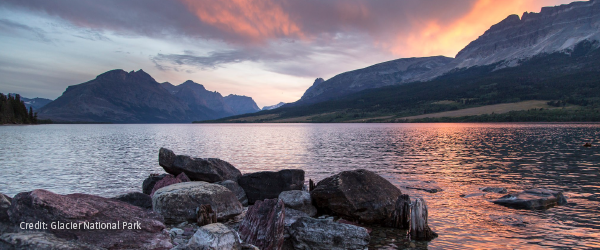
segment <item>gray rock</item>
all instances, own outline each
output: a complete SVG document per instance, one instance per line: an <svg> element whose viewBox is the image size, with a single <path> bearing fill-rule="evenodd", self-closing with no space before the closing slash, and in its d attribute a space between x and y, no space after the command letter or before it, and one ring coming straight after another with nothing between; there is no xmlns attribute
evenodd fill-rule
<svg viewBox="0 0 600 250"><path fill-rule="evenodd" d="M152 209L152 200L150 196L146 194L138 192L132 192L125 194L121 195L111 198L113 199L125 202L132 205L143 208L148 209Z"/></svg>
<svg viewBox="0 0 600 250"><path fill-rule="evenodd" d="M150 195L156 183L158 182L168 175L169 174L162 174L160 175L151 175L145 179L142 185L142 190L144 194Z"/></svg>
<svg viewBox="0 0 600 250"><path fill-rule="evenodd" d="M289 227L300 218L305 217L312 217L305 213L305 212L289 208L286 208L284 213L285 215L284 219L284 223L286 228Z"/></svg>
<svg viewBox="0 0 600 250"><path fill-rule="evenodd" d="M240 239L238 235L235 231L224 225L220 223L213 223L199 228L191 238L186 246L186 249L193 250L238 250L242 249Z"/></svg>
<svg viewBox="0 0 600 250"><path fill-rule="evenodd" d="M6 233L0 235L0 249L25 250L31 249L42 250L100 250L105 248L98 247L75 241L71 241L59 238L50 233L40 232L20 232L18 233Z"/></svg>
<svg viewBox="0 0 600 250"><path fill-rule="evenodd" d="M400 190L384 178L368 170L356 170L352 171L345 171L320 181L311 193L313 203L323 214L336 215L343 217L351 221L356 221L366 224L382 224L386 223L395 207L395 203L398 197L402 194Z"/></svg>
<svg viewBox="0 0 600 250"><path fill-rule="evenodd" d="M420 181L415 183L402 186L403 188L423 191L431 193L435 193L443 191L443 189L435 184L435 182L431 181Z"/></svg>
<svg viewBox="0 0 600 250"><path fill-rule="evenodd" d="M224 186L233 192L243 206L248 206L248 200L245 192L244 189L239 186L237 182L231 180L227 180L225 181L214 183L216 184Z"/></svg>
<svg viewBox="0 0 600 250"><path fill-rule="evenodd" d="M225 187L220 185L203 182L196 182L194 181L174 184L157 190L152 198L153 205L153 209L164 217L166 222L171 224L187 221L196 221L196 209L202 204L209 204L217 213L217 218L219 221L228 219L234 217L242 212L242 206L233 193Z"/></svg>
<svg viewBox="0 0 600 250"><path fill-rule="evenodd" d="M302 190L304 183L304 170L295 169L293 170L282 170L278 172L272 172L268 171L245 174L239 178L238 183L245 191L248 199L249 204L253 204L257 201L268 199L278 198L279 194L284 191L295 190Z"/></svg>
<svg viewBox="0 0 600 250"><path fill-rule="evenodd" d="M291 238L294 249L325 249L330 250L361 249L368 249L370 237L366 229L361 227L324 220L316 219L308 217L299 218L299 219L291 225L290 232Z"/></svg>
<svg viewBox="0 0 600 250"><path fill-rule="evenodd" d="M299 190L292 190L290 191L285 191L280 194L278 198L283 201L286 207L301 211L307 214L311 217L316 215L317 211L316 207L312 205L311 195L308 192Z"/></svg>
<svg viewBox="0 0 600 250"><path fill-rule="evenodd" d="M162 147L159 151L159 164L163 167L165 171L176 176L184 172L192 181L204 181L212 183L227 180L237 181L241 174L239 170L227 162L216 158L194 158L184 155L175 155L173 151Z"/></svg>
<svg viewBox="0 0 600 250"><path fill-rule="evenodd" d="M507 193L507 189L502 187L483 187L485 188L480 188L481 191L486 192L490 192L494 193L505 194Z"/></svg>
<svg viewBox="0 0 600 250"><path fill-rule="evenodd" d="M567 203L566 199L562 192L549 190L545 189L532 189L519 193L514 193L506 195L498 199L493 201L493 203L513 208L522 209L544 209L552 207L558 205L563 205Z"/></svg>
<svg viewBox="0 0 600 250"><path fill-rule="evenodd" d="M242 246L242 248L240 249L245 250L260 250L259 248L251 244L243 243Z"/></svg>

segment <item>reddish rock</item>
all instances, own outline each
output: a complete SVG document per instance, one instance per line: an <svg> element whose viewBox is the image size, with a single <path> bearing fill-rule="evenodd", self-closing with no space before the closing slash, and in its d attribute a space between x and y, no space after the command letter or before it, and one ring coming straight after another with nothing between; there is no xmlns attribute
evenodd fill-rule
<svg viewBox="0 0 600 250"><path fill-rule="evenodd" d="M84 194L59 195L45 190L37 190L19 194L14 197L10 208L8 212L11 222L15 223L28 222L34 223L39 221L48 224L46 231L61 239L71 240L109 249L170 249L172 245L160 215L154 212L113 199ZM70 226L77 225L78 229L70 229L52 228L52 222L56 226L60 226L57 221ZM117 229L91 229L91 226L98 227L110 227L117 226ZM124 223L132 223L124 226ZM133 230L133 226L139 227Z"/></svg>
<svg viewBox="0 0 600 250"><path fill-rule="evenodd" d="M176 178L182 182L189 182L191 181L188 176L184 173L180 173Z"/></svg>
<svg viewBox="0 0 600 250"><path fill-rule="evenodd" d="M161 180L169 174L160 174L162 175L155 174L151 174L150 176L145 179L142 185L142 192L145 194L150 195L156 183Z"/></svg>
<svg viewBox="0 0 600 250"><path fill-rule="evenodd" d="M181 183L182 181L174 176L169 174L156 183L153 188L151 193L150 194L151 197L153 197L155 192L159 189L173 184Z"/></svg>
<svg viewBox="0 0 600 250"><path fill-rule="evenodd" d="M254 205L249 207L246 216L242 221L239 227L240 236L243 242L254 245L263 250L274 250L282 248L284 241L284 232L285 208L283 202L277 199L267 199L263 201L257 201Z"/></svg>

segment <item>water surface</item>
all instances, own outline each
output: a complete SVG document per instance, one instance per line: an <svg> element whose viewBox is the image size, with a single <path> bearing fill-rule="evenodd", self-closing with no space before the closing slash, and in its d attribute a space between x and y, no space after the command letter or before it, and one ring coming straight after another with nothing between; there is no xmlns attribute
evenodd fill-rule
<svg viewBox="0 0 600 250"><path fill-rule="evenodd" d="M413 197L424 197L429 205L430 226L441 236L426 245L431 249L465 249L472 248L501 249L572 248L579 249L600 248L600 139L600 125L595 124L170 124L144 125L66 125L0 126L0 165L0 192L11 195L40 188L63 194L81 192L109 197L131 191L140 191L142 181L151 173L163 173L158 163L158 148L168 147L177 153L201 157L216 157L230 162L244 173L291 168L305 169L307 179L320 180L340 171L363 168L377 172L399 187L427 180L443 188L442 192L432 194L420 191L401 189ZM492 204L489 200L498 197L491 194L466 198L460 196L479 193L479 188L487 186L506 187L510 192L531 188L545 188L564 191L569 201L568 205L539 211L516 210ZM597 147L583 148L583 142L593 142ZM383 245L394 246L391 239Z"/></svg>

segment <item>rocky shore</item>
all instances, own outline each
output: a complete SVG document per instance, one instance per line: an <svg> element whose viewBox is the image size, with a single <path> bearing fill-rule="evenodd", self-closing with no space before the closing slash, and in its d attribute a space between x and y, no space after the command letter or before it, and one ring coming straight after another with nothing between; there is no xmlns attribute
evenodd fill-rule
<svg viewBox="0 0 600 250"><path fill-rule="evenodd" d="M343 171L314 184L311 179L307 188L304 170L290 169L273 172L242 173L227 161L211 158L196 158L177 154L162 147L159 151L159 163L167 173L150 175L141 185L141 192L129 193L110 198L84 194L62 195L39 189L18 194L13 198L0 193L0 249L235 249L377 249L418 248L438 236L429 226L426 201L421 198L412 198L384 178L368 170ZM496 204L518 209L544 209L566 203L566 198L559 192L541 189L528 190L518 193L508 193L506 189L495 187L482 187L481 191L505 195L491 201ZM429 183L419 185L411 184L410 188L427 192L442 192L442 189ZM393 239L393 244L388 244L385 239ZM477 195L465 195L464 200Z"/></svg>

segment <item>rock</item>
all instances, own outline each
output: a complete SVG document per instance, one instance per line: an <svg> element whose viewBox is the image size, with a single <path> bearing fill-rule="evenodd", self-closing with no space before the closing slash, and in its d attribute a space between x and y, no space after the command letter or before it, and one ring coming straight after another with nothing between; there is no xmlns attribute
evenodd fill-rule
<svg viewBox="0 0 600 250"><path fill-rule="evenodd" d="M105 248L94 246L79 242L58 238L50 233L40 232L21 232L19 233L6 233L0 235L0 249L22 249L51 250L100 250Z"/></svg>
<svg viewBox="0 0 600 250"><path fill-rule="evenodd" d="M262 201L257 201L254 205L249 207L246 217L243 219L239 227L239 231L242 241L254 245L263 250L270 250L281 249L284 241L284 226L285 208L283 202L277 199L269 199Z"/></svg>
<svg viewBox="0 0 600 250"><path fill-rule="evenodd" d="M143 208L148 209L152 209L152 199L149 195L138 192L133 192L121 195L111 198L113 199L125 202L132 205Z"/></svg>
<svg viewBox="0 0 600 250"><path fill-rule="evenodd" d="M175 155L170 149L161 148L159 152L159 163L165 170L167 172L174 175L179 175L180 173L184 173L193 181L203 181L212 183L227 180L237 181L241 174L241 172L233 166L227 162L216 158L193 158L189 156L181 155Z"/></svg>
<svg viewBox="0 0 600 250"><path fill-rule="evenodd" d="M159 175L155 174L151 174L148 178L145 179L142 186L142 190L144 194L150 195L156 183L161 180L169 174L163 174Z"/></svg>
<svg viewBox="0 0 600 250"><path fill-rule="evenodd" d="M433 232L428 225L428 213L427 206L425 202L422 198L417 198L414 203L411 204L411 211L410 226L409 233L412 240L425 241L429 241L437 237L437 233Z"/></svg>
<svg viewBox="0 0 600 250"><path fill-rule="evenodd" d="M293 190L289 191L285 191L281 193L278 198L283 201L283 202L286 207L301 211L307 214L311 217L317 215L317 209L312 204L310 193L305 191L297 190Z"/></svg>
<svg viewBox="0 0 600 250"><path fill-rule="evenodd" d="M156 183L153 188L151 193L150 194L151 197L153 197L155 192L160 189L167 186L179 183L181 183L181 180L172 175L169 174Z"/></svg>
<svg viewBox="0 0 600 250"><path fill-rule="evenodd" d="M238 250L242 249L240 239L238 235L235 231L224 225L220 223L215 223L206 225L199 228L192 237L186 246L186 249L211 250Z"/></svg>
<svg viewBox="0 0 600 250"><path fill-rule="evenodd" d="M242 206L233 193L228 189L220 185L198 181L193 182L177 183L157 190L152 198L153 205L153 209L164 217L166 222L174 224L187 221L196 222L196 209L202 204L206 204L211 205L212 209L217 212L217 219L220 221L228 219L242 213Z"/></svg>
<svg viewBox="0 0 600 250"><path fill-rule="evenodd" d="M387 220L394 209L397 198L402 194L400 190L384 178L368 170L355 170L353 171L345 171L320 181L311 193L313 203L319 211L325 214L337 215L352 221L357 221L366 224L383 224Z"/></svg>
<svg viewBox="0 0 600 250"><path fill-rule="evenodd" d="M197 225L199 226L203 226L217 222L217 217L216 212L213 211L212 207L208 204L203 204L198 208L197 215Z"/></svg>
<svg viewBox="0 0 600 250"><path fill-rule="evenodd" d="M286 228L291 226L297 219L304 217L310 217L309 215L302 211L297 210L289 208L286 208L285 211L284 223Z"/></svg>
<svg viewBox="0 0 600 250"><path fill-rule="evenodd" d="M465 198L481 197L487 195L484 193L474 193L470 194L466 194L466 195L464 194L460 195L460 197Z"/></svg>
<svg viewBox="0 0 600 250"><path fill-rule="evenodd" d="M225 181L214 183L216 184L224 186L233 192L243 206L247 206L248 204L248 200L245 192L243 188L239 186L237 182L230 180L225 180Z"/></svg>
<svg viewBox="0 0 600 250"><path fill-rule="evenodd" d="M241 249L244 250L260 250L259 248L251 244L243 243Z"/></svg>
<svg viewBox="0 0 600 250"><path fill-rule="evenodd" d="M5 195L0 193L0 222L8 222L9 220L8 214L7 212L11 205L11 201L10 197L6 196Z"/></svg>
<svg viewBox="0 0 600 250"><path fill-rule="evenodd" d="M295 249L329 249L333 250L354 249L368 249L368 245L370 240L370 236L365 228L347 224L338 223L327 220L321 220L308 217L304 217L299 219L291 226L290 231L292 243Z"/></svg>
<svg viewBox="0 0 600 250"><path fill-rule="evenodd" d="M293 170L282 170L278 172L270 172L268 171L251 173L241 176L238 181L239 185L243 188L247 196L249 204L253 204L257 201L261 200L278 198L279 194L284 191L297 190L302 190L304 183L304 170L295 169Z"/></svg>
<svg viewBox="0 0 600 250"><path fill-rule="evenodd" d="M483 187L485 188L480 188L481 191L486 192L490 192L494 193L505 194L507 193L507 189L506 188L498 187Z"/></svg>
<svg viewBox="0 0 600 250"><path fill-rule="evenodd" d="M172 245L160 215L154 212L122 202L108 198L83 194L60 195L44 190L37 190L19 194L15 196L8 212L11 222L15 223L26 222L45 222L48 226L46 232L53 233L56 237L69 240L74 239L81 243L111 249L170 249ZM61 229L59 224L56 224L57 228L53 229L50 224L59 222L68 227L75 225L81 227L76 230ZM101 229L118 227L121 229ZM86 228L86 224L94 228Z"/></svg>
<svg viewBox="0 0 600 250"><path fill-rule="evenodd" d="M344 219L339 219L337 222L339 223L352 225L360 227L365 228L370 235L372 231L372 229L370 228L365 226L354 222L348 221ZM331 219L330 221L332 221Z"/></svg>
<svg viewBox="0 0 600 250"><path fill-rule="evenodd" d="M427 192L431 193L435 193L443 191L443 189L435 184L435 182L431 181L426 181L422 182L419 182L402 186L403 188L410 189L418 190Z"/></svg>
<svg viewBox="0 0 600 250"><path fill-rule="evenodd" d="M530 190L525 190L524 192L508 194L498 199L493 201L493 203L504 206L513 208L522 209L544 209L552 207L558 205L563 205L567 203L566 199L562 192L555 191L544 189L532 189Z"/></svg>
<svg viewBox="0 0 600 250"><path fill-rule="evenodd" d="M186 174L182 172L183 173L181 173L175 177L179 180L181 181L179 182L190 182L191 180L189 178Z"/></svg>

